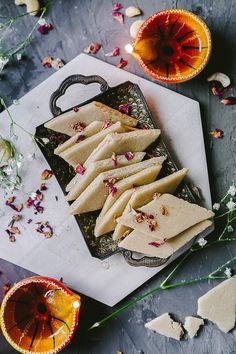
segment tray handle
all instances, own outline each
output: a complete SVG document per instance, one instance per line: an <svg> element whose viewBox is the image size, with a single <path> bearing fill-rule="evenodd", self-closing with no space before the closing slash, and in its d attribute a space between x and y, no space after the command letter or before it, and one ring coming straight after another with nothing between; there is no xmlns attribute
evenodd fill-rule
<svg viewBox="0 0 236 354"><path fill-rule="evenodd" d="M158 267L164 264L168 261L170 257L166 258L162 259L164 258L153 257L143 256L143 257L138 259L134 258L133 259L133 255L132 251L126 250L122 250L122 253L125 260L129 265L137 267L141 266L150 267Z"/></svg>
<svg viewBox="0 0 236 354"><path fill-rule="evenodd" d="M107 91L109 88L109 86L105 79L97 75L87 76L82 75L78 74L76 74L68 77L62 82L57 90L51 95L50 100L50 109L54 117L55 116L60 115L62 112L61 108L57 106L56 102L57 102L58 98L64 95L66 91L71 85L79 83L85 85L87 85L91 83L99 83L100 85L100 91L103 92Z"/></svg>

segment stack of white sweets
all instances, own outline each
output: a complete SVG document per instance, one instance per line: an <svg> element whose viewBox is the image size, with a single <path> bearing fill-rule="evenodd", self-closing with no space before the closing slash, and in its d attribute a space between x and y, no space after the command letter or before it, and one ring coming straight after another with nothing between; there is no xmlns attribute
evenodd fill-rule
<svg viewBox="0 0 236 354"><path fill-rule="evenodd" d="M171 255L201 232L213 224L209 219L215 216L213 212L173 196L178 186L189 171L185 168L161 179L157 180L158 175L166 158L164 155L143 160L146 155L145 151L160 135L160 129L135 129L138 120L98 102L92 102L81 107L77 107L47 122L44 127L70 136L67 141L58 146L54 152L75 168L76 174L66 188L68 201L74 201L69 208L69 213L73 215L90 212L102 209L97 219L94 234L96 238L113 230L113 238L118 241L120 247L145 254L165 258Z"/></svg>

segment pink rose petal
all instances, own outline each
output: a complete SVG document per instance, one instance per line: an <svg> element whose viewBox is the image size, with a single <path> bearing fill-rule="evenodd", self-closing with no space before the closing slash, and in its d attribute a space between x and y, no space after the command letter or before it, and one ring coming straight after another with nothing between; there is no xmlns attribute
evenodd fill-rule
<svg viewBox="0 0 236 354"><path fill-rule="evenodd" d="M135 155L131 152L126 152L124 155L128 161L132 160L134 156Z"/></svg>
<svg viewBox="0 0 236 354"><path fill-rule="evenodd" d="M119 68L124 68L128 63L128 61L122 58L121 57L120 61L116 66Z"/></svg>
<svg viewBox="0 0 236 354"><path fill-rule="evenodd" d="M124 105L120 105L118 109L121 113L128 114L129 114L130 109L130 105L128 104L122 104Z"/></svg>
<svg viewBox="0 0 236 354"><path fill-rule="evenodd" d="M95 43L91 43L88 47L87 46L84 50L85 53L91 54L95 54L100 50L101 46L101 44L96 42L93 42Z"/></svg>
<svg viewBox="0 0 236 354"><path fill-rule="evenodd" d="M75 172L81 175L84 175L85 171L85 168L82 166L84 165L78 164L75 169Z"/></svg>
<svg viewBox="0 0 236 354"><path fill-rule="evenodd" d="M119 47L115 47L113 51L111 52L106 53L105 56L110 57L118 56L119 54L119 50L120 52Z"/></svg>
<svg viewBox="0 0 236 354"><path fill-rule="evenodd" d="M112 11L118 11L124 7L119 3L115 3L114 2Z"/></svg>
<svg viewBox="0 0 236 354"><path fill-rule="evenodd" d="M113 18L117 20L119 23L123 24L124 20L124 15L119 12L112 12L112 14L111 14Z"/></svg>

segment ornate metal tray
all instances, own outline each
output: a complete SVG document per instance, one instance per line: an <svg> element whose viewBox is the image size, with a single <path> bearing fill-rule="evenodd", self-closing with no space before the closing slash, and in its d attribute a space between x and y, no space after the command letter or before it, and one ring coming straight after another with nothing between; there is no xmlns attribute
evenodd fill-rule
<svg viewBox="0 0 236 354"><path fill-rule="evenodd" d="M128 81L115 87L109 87L107 82L99 76L93 76L71 75L63 81L57 91L52 94L50 101L50 108L54 117L64 113L56 104L58 98L64 94L69 86L78 83L86 85L92 83L99 83L101 92L100 94L77 106L82 106L95 100L105 104L113 108L118 109L119 105L127 103L131 106L131 116L137 118L139 122L137 128L144 124L149 129L158 127L153 119L144 97L138 85L132 83ZM130 265L137 266L157 267L169 260L145 256L138 259L134 258L132 252L120 249L117 244L112 238L112 233L106 234L96 239L93 233L96 220L100 211L96 211L75 216L77 222L90 251L92 255L100 259L104 259L118 252L122 252L126 260ZM49 142L45 145L38 144L38 145L56 177L65 195L65 187L75 174L73 168L66 163L63 159L58 156L54 155L54 150L60 142L65 140L69 137L53 131L44 127L44 125L40 125L36 129L37 138L49 138ZM159 177L163 177L179 170L171 157L162 139L160 137L145 151L150 154L167 155L167 159L164 164ZM178 189L176 195L190 202L195 202L194 196L188 186L183 182ZM69 108L66 112L73 108Z"/></svg>

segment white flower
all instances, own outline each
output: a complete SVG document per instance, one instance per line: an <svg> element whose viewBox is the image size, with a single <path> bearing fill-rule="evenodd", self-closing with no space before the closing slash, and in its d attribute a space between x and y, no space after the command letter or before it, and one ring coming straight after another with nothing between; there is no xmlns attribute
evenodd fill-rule
<svg viewBox="0 0 236 354"><path fill-rule="evenodd" d="M225 272L224 270L224 274L228 277L226 278L230 278L232 275L232 273L231 268L226 267Z"/></svg>
<svg viewBox="0 0 236 354"><path fill-rule="evenodd" d="M47 138L42 138L43 143L46 145L49 141L49 139Z"/></svg>
<svg viewBox="0 0 236 354"><path fill-rule="evenodd" d="M230 196L235 196L236 192L236 187L233 185L231 185L228 191L228 194L232 195Z"/></svg>
<svg viewBox="0 0 236 354"><path fill-rule="evenodd" d="M38 20L38 24L41 26L44 26L46 23L47 25L47 23L45 18L41 18Z"/></svg>
<svg viewBox="0 0 236 354"><path fill-rule="evenodd" d="M20 102L16 99L14 99L13 102L14 105L18 105L19 103Z"/></svg>
<svg viewBox="0 0 236 354"><path fill-rule="evenodd" d="M198 241L198 243L200 247L203 247L207 244L207 240L203 239L205 238L200 238Z"/></svg>
<svg viewBox="0 0 236 354"><path fill-rule="evenodd" d="M22 53L17 53L16 57L18 61L22 60Z"/></svg>
<svg viewBox="0 0 236 354"><path fill-rule="evenodd" d="M220 203L214 203L213 206L214 211L215 210L219 210L220 208Z"/></svg>
<svg viewBox="0 0 236 354"><path fill-rule="evenodd" d="M232 199L231 197L230 200L226 205L226 206L229 210L233 210L235 208L236 204Z"/></svg>
<svg viewBox="0 0 236 354"><path fill-rule="evenodd" d="M234 230L234 229L230 224L227 229L229 233L230 232L233 232Z"/></svg>
<svg viewBox="0 0 236 354"><path fill-rule="evenodd" d="M9 62L9 59L8 58L0 57L0 72L4 69L5 65Z"/></svg>

